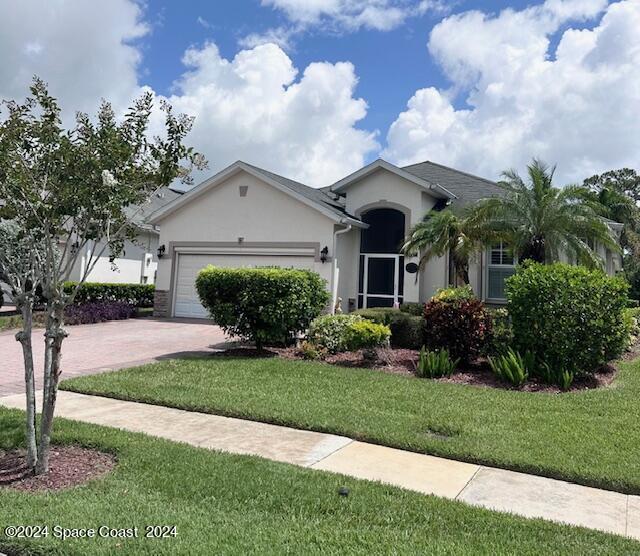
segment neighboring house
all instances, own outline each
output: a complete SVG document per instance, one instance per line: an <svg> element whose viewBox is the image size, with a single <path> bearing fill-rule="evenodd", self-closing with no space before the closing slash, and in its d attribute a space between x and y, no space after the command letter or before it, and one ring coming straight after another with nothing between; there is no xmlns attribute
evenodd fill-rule
<svg viewBox="0 0 640 556"><path fill-rule="evenodd" d="M108 248L98 260L88 276L87 281L92 282L117 283L155 284L157 266L157 252L159 245L159 232L157 228L146 222L149 216L163 207L179 198L183 193L167 188L162 188L142 207L132 207L127 211L137 230L136 238L132 241L126 241L123 251L120 256L111 261L111 256ZM71 281L78 281L84 273L90 261L91 254L102 248L102 244L96 244L90 241L84 248L70 277Z"/></svg>
<svg viewBox="0 0 640 556"><path fill-rule="evenodd" d="M339 299L344 313L362 307L392 306L396 303L424 301L451 282L452 273L447 256L432 259L418 276L416 272L418 259L399 254L399 247L410 228L422 219L429 210L440 209L449 204L465 205L503 192L494 182L430 162L400 168L379 159L327 188L315 189L243 162L236 162L154 213L147 221L160 228L160 249L165 252L158 264L155 311L158 316L206 317L207 313L200 303L195 288L196 273L209 264L230 267L249 267L270 265L312 269L326 280L335 304ZM504 303L504 280L514 272L515 262L506 246L496 245L473 258L470 267L471 284L478 295L488 302ZM607 271L612 274L621 268L620 256L602 251Z"/></svg>

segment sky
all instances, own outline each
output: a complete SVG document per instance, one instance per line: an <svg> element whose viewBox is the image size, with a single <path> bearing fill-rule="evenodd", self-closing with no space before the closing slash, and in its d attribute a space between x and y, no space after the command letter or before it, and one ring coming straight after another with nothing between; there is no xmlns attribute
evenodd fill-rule
<svg viewBox="0 0 640 556"><path fill-rule="evenodd" d="M146 89L196 120L188 142L208 158L209 175L240 159L317 187L331 184L379 157L399 165L431 160L492 179L510 167L522 171L534 156L556 165L557 185L578 182L593 174L625 166L640 168L640 0L548 0L541 2L494 0L227 0L205 1L135 0L0 0L0 99L23 98L34 73L43 78L62 105L69 126L77 109L94 114L101 98L106 98L121 113ZM161 124L156 113L151 130Z"/></svg>

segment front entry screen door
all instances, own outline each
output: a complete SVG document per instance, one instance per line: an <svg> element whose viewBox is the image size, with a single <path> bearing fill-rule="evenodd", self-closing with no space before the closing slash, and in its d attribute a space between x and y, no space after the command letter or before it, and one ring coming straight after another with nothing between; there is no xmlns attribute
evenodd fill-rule
<svg viewBox="0 0 640 556"><path fill-rule="evenodd" d="M361 254L358 304L359 308L384 307L391 307L396 303L402 303L403 263L404 256L392 254L386 255Z"/></svg>

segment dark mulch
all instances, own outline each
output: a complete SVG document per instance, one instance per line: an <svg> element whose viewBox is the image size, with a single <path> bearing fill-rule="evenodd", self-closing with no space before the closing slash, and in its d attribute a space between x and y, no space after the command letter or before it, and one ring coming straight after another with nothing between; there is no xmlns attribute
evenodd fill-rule
<svg viewBox="0 0 640 556"><path fill-rule="evenodd" d="M394 374L409 376L414 376L419 353L416 349L377 349L378 361L374 363L364 360L361 351L347 352L327 356L324 361L330 364L354 368L368 368ZM474 362L461 365L452 377L437 379L436 381L510 390L515 388L499 380L492 372L486 359L481 358ZM614 381L618 369L612 365L606 365L591 376L585 377L576 377L569 391L579 391L609 386ZM518 390L529 392L558 393L564 393L560 388L532 379ZM271 351L286 359L302 359L300 352L295 346L286 348L270 348ZM640 354L640 344L633 347L636 351L635 358ZM624 359L635 357L627 354Z"/></svg>
<svg viewBox="0 0 640 556"><path fill-rule="evenodd" d="M112 455L91 449L71 445L69 446L52 446L50 454L49 473L34 477L26 467L26 453L23 449L6 452L0 450L0 488L8 488L21 491L36 492L57 491L77 486L104 475L111 471L116 464L116 458Z"/></svg>

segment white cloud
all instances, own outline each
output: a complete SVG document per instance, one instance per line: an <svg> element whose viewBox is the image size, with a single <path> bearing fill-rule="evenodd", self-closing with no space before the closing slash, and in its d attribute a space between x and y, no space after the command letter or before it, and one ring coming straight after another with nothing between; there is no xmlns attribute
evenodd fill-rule
<svg viewBox="0 0 640 556"><path fill-rule="evenodd" d="M192 69L177 83L178 91L168 99L176 109L196 116L195 126L189 140L207 156L215 169L220 169L239 158L312 185L327 185L362 166L367 153L378 147L373 134L354 127L366 114L366 102L352 97L357 80L351 63L315 63L308 65L300 78L290 59L277 45L270 44L239 52L232 60L223 59L214 43L199 49L189 49L183 62Z"/></svg>
<svg viewBox="0 0 640 556"><path fill-rule="evenodd" d="M88 2L84 0L39 0L41 1L0 2L0 52L2 56L0 67L0 98L24 98L33 75L37 74L48 82L52 93L60 98L69 116L76 110L94 111L101 97L109 98L117 108L126 106L137 87L137 71L141 58L139 50L130 43L146 35L150 29L142 20L142 14L137 3L126 0L111 0L107 2Z"/></svg>
<svg viewBox="0 0 640 556"><path fill-rule="evenodd" d="M382 31L389 31L402 25L408 18L424 14L428 9L441 12L446 10L446 3L442 0L262 0L262 6L271 7L284 13L291 25L269 29L263 33L253 33L240 40L240 46L253 46L269 42L274 42L284 48L291 48L293 36L313 28L325 32L353 32L364 28Z"/></svg>
<svg viewBox="0 0 640 556"><path fill-rule="evenodd" d="M441 90L431 87L417 91L389 130L384 155L401 164L430 159L492 177L508 167L522 168L534 155L558 164L558 181L578 181L596 172L627 165L637 166L640 138L637 115L640 97L640 1L628 0L608 5L604 0L548 0L543 4L519 11L506 10L493 17L476 10L449 17L433 28L428 48L451 82L451 90ZM550 39L560 28L574 21L599 17L592 29L568 29L562 32L555 54L549 52ZM451 98L460 93L466 94L466 108L455 109Z"/></svg>
<svg viewBox="0 0 640 556"><path fill-rule="evenodd" d="M281 27L272 28L262 33L252 33L242 38L238 42L241 48L253 48L265 44L274 44L285 50L291 49L292 45L292 38L296 31L296 30L290 27L280 26Z"/></svg>
<svg viewBox="0 0 640 556"><path fill-rule="evenodd" d="M213 173L239 158L311 184L326 185L361 166L368 151L378 148L374 134L356 128L356 124L367 114L364 100L353 97L357 79L351 63L316 63L308 65L300 77L290 58L276 45L264 45L240 51L232 60L223 58L214 44L191 49L184 54L185 73L175 84L170 100L177 110L196 116L196 124L187 141L205 154ZM25 98L33 75L37 74L49 83L52 94L61 100L67 123L78 109L94 114L102 97L111 101L116 110L123 111L146 86L140 81L141 45L132 42L150 32L139 3L129 0L111 0L107 2L88 2L84 0L35 0L21 3L0 2L0 49L3 59L0 69L0 98Z"/></svg>
<svg viewBox="0 0 640 556"><path fill-rule="evenodd" d="M199 15L196 19L197 23L201 26L206 29L210 29L213 27L211 23L206 19Z"/></svg>

